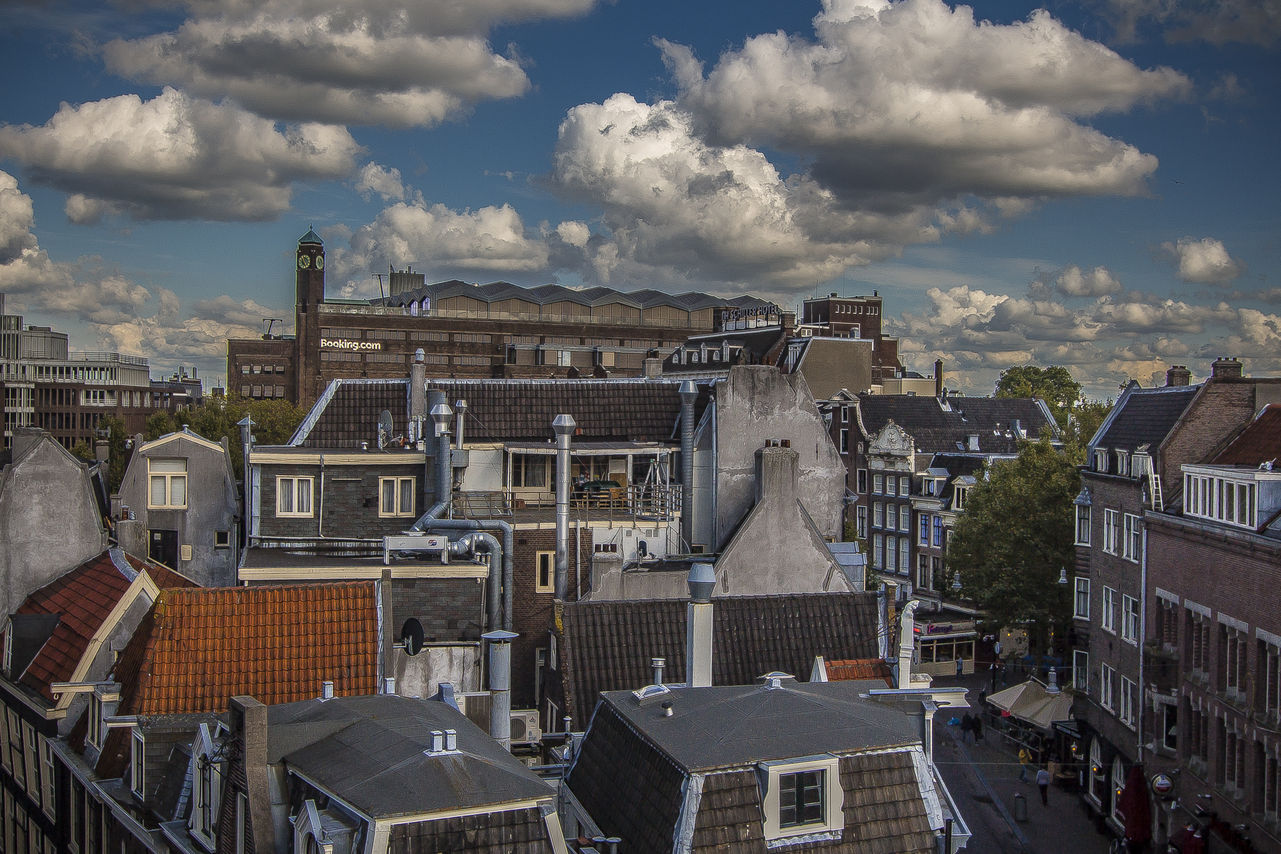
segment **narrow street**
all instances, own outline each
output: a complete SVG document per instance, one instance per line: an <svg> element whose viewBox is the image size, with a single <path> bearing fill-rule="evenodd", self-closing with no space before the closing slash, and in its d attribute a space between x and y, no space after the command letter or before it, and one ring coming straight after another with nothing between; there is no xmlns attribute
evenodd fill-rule
<svg viewBox="0 0 1281 854"><path fill-rule="evenodd" d="M1029 771L1029 782L1020 782L1016 753L996 734L989 734L981 742L961 741L960 727L947 725L950 718L963 716L966 709L946 709L935 717L934 743L936 764L973 834L966 850L978 854L1107 854L1111 839L1099 833L1077 794L1051 785L1046 806L1041 805L1038 789ZM962 685L968 689L972 711L977 710L979 691L985 686L983 675L959 677L936 677L936 686ZM1015 821L1017 794L1025 797L1027 821Z"/></svg>

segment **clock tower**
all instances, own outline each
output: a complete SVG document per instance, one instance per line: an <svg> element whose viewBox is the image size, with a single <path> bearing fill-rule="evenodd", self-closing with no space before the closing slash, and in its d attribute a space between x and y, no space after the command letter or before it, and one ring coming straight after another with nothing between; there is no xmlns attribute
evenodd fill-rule
<svg viewBox="0 0 1281 854"><path fill-rule="evenodd" d="M296 280L295 399L300 405L306 406L314 399L316 390L308 387L309 378L317 377L320 343L320 327L317 307L325 301L324 268L325 259L323 241L311 228L298 241L296 257Z"/></svg>

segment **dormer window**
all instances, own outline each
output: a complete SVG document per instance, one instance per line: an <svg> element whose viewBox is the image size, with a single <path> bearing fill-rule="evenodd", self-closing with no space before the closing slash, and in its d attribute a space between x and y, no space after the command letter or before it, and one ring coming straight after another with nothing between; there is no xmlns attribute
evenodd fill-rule
<svg viewBox="0 0 1281 854"><path fill-rule="evenodd" d="M839 839L844 825L843 810L843 792L840 781L839 760L831 755L762 763L759 769L763 786L763 824L766 842L804 835L809 839L822 833L820 838Z"/></svg>
<svg viewBox="0 0 1281 854"><path fill-rule="evenodd" d="M954 492L952 506L953 511L963 511L968 488L959 486L954 486Z"/></svg>
<svg viewBox="0 0 1281 854"><path fill-rule="evenodd" d="M1130 461L1128 452L1123 450L1118 449L1116 452L1117 468L1116 474L1124 476L1129 476L1130 472Z"/></svg>
<svg viewBox="0 0 1281 854"><path fill-rule="evenodd" d="M145 737L140 729L135 728L132 733L129 776L131 791L139 798L144 797L145 775Z"/></svg>
<svg viewBox="0 0 1281 854"><path fill-rule="evenodd" d="M1106 473L1108 470L1108 454L1106 449L1096 449L1093 454L1093 468L1095 472Z"/></svg>

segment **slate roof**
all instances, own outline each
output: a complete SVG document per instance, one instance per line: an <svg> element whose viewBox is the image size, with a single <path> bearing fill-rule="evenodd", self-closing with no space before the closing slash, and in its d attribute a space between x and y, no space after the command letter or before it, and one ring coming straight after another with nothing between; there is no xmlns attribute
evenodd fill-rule
<svg viewBox="0 0 1281 854"><path fill-rule="evenodd" d="M845 828L841 839L806 843L804 849L875 853L932 851L935 845L911 749L919 749L919 717L904 713L903 706L888 706L859 698L860 686L849 683L783 683L781 687L747 686L671 689L672 716L665 716L659 701L641 706L630 692L609 692L598 707L566 783L605 832L621 836L633 850L671 851L684 797L684 781L691 772L704 774L693 838L692 851L765 850L757 762L837 754L844 797Z"/></svg>
<svg viewBox="0 0 1281 854"><path fill-rule="evenodd" d="M970 435L979 434L979 451L985 454L1016 454L1018 438L1011 429L1013 421L1018 420L1026 438L1036 439L1044 428L1049 427L1057 433L1057 427L1042 401L1034 398L971 398L949 397L946 410L935 397L910 395L861 395L859 399L860 419L869 436L875 436L890 419L914 437L917 453L938 453L962 450Z"/></svg>
<svg viewBox="0 0 1281 854"><path fill-rule="evenodd" d="M69 681L88 648L91 641L139 573L145 571L158 586L189 587L195 584L177 573L151 561L131 556L118 549L111 549L94 557L28 596L14 614L20 617L57 616L56 625L50 625L50 632L37 649L31 651L32 657L17 681L52 703L56 702L50 687L53 682Z"/></svg>
<svg viewBox="0 0 1281 854"><path fill-rule="evenodd" d="M382 694L345 697L324 701L313 699L268 708L268 763L283 763L363 813L376 819L484 806L494 807L530 799L551 799L554 791L459 711L442 702ZM456 729L458 752L430 755L432 730Z"/></svg>
<svg viewBox="0 0 1281 854"><path fill-rule="evenodd" d="M575 441L672 441L677 432L680 405L679 382L636 379L570 380L461 380L431 379L428 387L445 390L451 406L459 397L468 401L466 432L469 441L553 441L552 421L557 414L570 413L579 425ZM356 448L361 440L373 442L379 413L385 408L392 413L394 435L403 435L408 428L408 380L334 380L289 444L312 448ZM709 386L703 385L696 407L696 418L711 396Z"/></svg>
<svg viewBox="0 0 1281 854"><path fill-rule="evenodd" d="M525 287L502 281L475 286L456 279L428 285L377 300L371 300L372 304L403 306L429 297L434 303L447 298L462 296L490 303L511 299L518 299L541 305L564 301L574 302L586 306L620 303L637 308L646 308L665 305L690 310L698 310L710 307L750 308L770 306L769 302L753 296L719 297L700 292L689 292L677 294L651 289L626 292L602 286L580 289L573 289L554 284Z"/></svg>
<svg viewBox="0 0 1281 854"><path fill-rule="evenodd" d="M320 696L323 681L333 681L336 695L375 693L378 686L379 640L378 599L374 582L163 590L112 668L114 679L122 684L118 714L159 715L224 711L231 695L251 695L270 705Z"/></svg>
<svg viewBox="0 0 1281 854"><path fill-rule="evenodd" d="M1151 388L1133 388L1117 406L1108 421L1090 443L1091 450L1097 447L1112 450L1120 449L1132 452L1141 445L1149 444L1154 452L1175 425L1202 386L1197 385Z"/></svg>
<svg viewBox="0 0 1281 854"><path fill-rule="evenodd" d="M1251 423L1244 428L1211 462L1217 465L1255 466L1270 461L1281 463L1281 405L1272 404L1263 408Z"/></svg>
<svg viewBox="0 0 1281 854"><path fill-rule="evenodd" d="M832 660L876 657L878 616L875 593L841 593L715 597L713 616L713 682L718 685L751 684L761 675L775 670L802 676L810 672L816 654ZM567 603L563 608L560 657L566 710L579 724L585 721L601 692L621 689L634 690L652 681L651 657L666 658L665 680L676 684L685 681L685 639L686 601L674 599Z"/></svg>

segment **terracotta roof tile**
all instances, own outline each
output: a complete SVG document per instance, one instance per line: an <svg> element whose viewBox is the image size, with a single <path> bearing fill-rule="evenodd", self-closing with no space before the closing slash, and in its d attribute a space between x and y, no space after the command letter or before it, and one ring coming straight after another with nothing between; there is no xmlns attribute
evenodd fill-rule
<svg viewBox="0 0 1281 854"><path fill-rule="evenodd" d="M884 660L877 658L867 658L830 661L825 662L825 666L828 679L832 681L850 681L883 679L889 686L893 687L892 675L889 666Z"/></svg>
<svg viewBox="0 0 1281 854"><path fill-rule="evenodd" d="M1271 461L1275 464L1281 456L1281 405L1273 404L1265 407L1248 426L1244 428L1228 446L1212 460L1215 465L1226 465L1256 466Z"/></svg>
<svg viewBox="0 0 1281 854"><path fill-rule="evenodd" d="M319 696L324 680L333 681L336 695L377 693L379 638L376 585L372 582L289 586L179 589L164 589L116 663L114 677L122 686L120 714L179 714L223 711L230 696L249 693L270 706Z"/></svg>
<svg viewBox="0 0 1281 854"><path fill-rule="evenodd" d="M59 616L58 625L24 671L19 681L53 703L51 683L70 679L93 637L133 582L116 564L110 551L105 551L29 595L15 613L22 615L50 614ZM125 560L134 571L148 573L153 579L164 578L167 582L191 584L188 580L154 563L116 551L116 558Z"/></svg>

